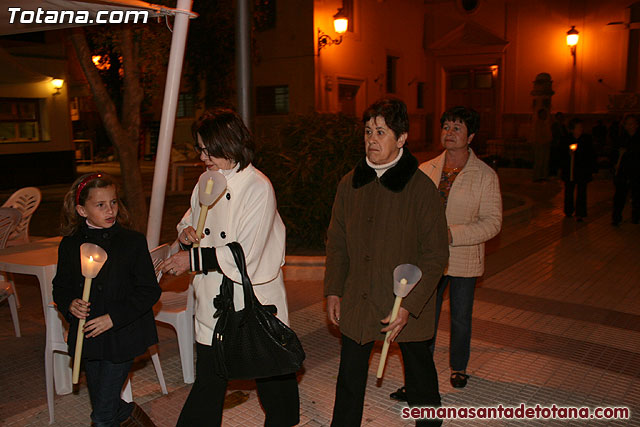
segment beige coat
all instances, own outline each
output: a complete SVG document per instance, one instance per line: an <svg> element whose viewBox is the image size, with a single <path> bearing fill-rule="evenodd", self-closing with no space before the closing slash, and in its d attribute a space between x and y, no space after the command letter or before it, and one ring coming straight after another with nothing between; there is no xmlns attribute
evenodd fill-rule
<svg viewBox="0 0 640 427"><path fill-rule="evenodd" d="M445 274L457 277L477 277L482 275L484 271L484 243L498 234L501 228L502 220L502 202L498 177L495 171L482 161L469 149L470 155L468 161L453 183L448 199L446 210L446 217L452 237L452 242L449 246L450 258ZM420 168L438 187L445 160L445 151L439 156L422 164Z"/></svg>
<svg viewBox="0 0 640 427"><path fill-rule="evenodd" d="M378 179L374 170L362 159L355 168L341 180L337 191L328 232L325 284L324 296L333 295L341 296L340 331L360 344L383 339L381 320L390 314L395 298L393 291L393 270L398 264L412 263L422 270L422 279L403 301L402 306L410 312L408 322L397 338L399 342L422 341L433 338L435 318L435 290L448 258L446 220L437 190L431 181L418 170L418 161L405 149L399 162Z"/></svg>

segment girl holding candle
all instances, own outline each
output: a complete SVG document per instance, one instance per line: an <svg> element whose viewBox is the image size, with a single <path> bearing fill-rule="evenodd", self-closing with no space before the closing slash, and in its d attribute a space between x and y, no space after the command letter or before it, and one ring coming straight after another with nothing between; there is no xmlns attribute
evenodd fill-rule
<svg viewBox="0 0 640 427"><path fill-rule="evenodd" d="M581 119L575 118L568 123L569 136L565 140L561 146L562 162L562 178L565 184L564 211L566 217L571 217L575 211L577 221L582 221L587 215L587 185L592 179L592 174L596 169L596 158L595 153L590 135L584 134L583 123ZM574 201L574 192L575 194L575 204Z"/></svg>
<svg viewBox="0 0 640 427"><path fill-rule="evenodd" d="M83 175L75 181L65 196L62 215L61 232L64 236L59 246L57 273L53 281L53 297L58 309L71 326L68 336L69 354L74 356L79 319L86 319L82 355L92 407L91 420L95 426L143 425L152 427L153 423L137 404L124 402L119 396L135 357L145 353L148 347L157 343L158 339L152 308L159 298L161 293L144 235L126 228L128 214L118 197L115 184L109 175L99 173ZM96 244L106 251L108 258L93 281L88 303L82 299L84 280L81 267L80 246L86 242Z"/></svg>

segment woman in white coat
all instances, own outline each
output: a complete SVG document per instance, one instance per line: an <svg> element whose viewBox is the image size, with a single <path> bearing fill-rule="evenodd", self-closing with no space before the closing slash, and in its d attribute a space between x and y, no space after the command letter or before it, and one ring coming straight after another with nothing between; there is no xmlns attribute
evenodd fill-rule
<svg viewBox="0 0 640 427"><path fill-rule="evenodd" d="M178 225L179 240L182 250L163 263L163 271L178 275L189 270L198 272L193 280L196 299L195 328L197 345L196 380L180 415L177 426L220 425L227 381L214 372L214 353L211 346L215 324L213 300L218 294L224 274L236 283L241 283L241 277L227 243L238 241L245 252L248 274L254 286L254 291L261 304L275 304L278 318L288 325L288 313L285 288L281 268L284 264L285 248L285 227L277 211L275 194L269 179L253 166L254 144L250 133L238 115L231 110L219 109L204 114L192 127L196 150L208 169L218 171L227 178L227 190L208 212L203 235L198 237L195 230L200 210L197 184L192 193L191 206ZM299 423L299 397L295 373L279 377L256 380L258 395L266 414L265 426L291 426ZM241 287L236 287L233 298L237 310L243 307ZM200 248L192 248L193 243L200 241Z"/></svg>
<svg viewBox="0 0 640 427"><path fill-rule="evenodd" d="M449 241L449 263L438 285L436 305L436 333L444 292L450 283L450 363L451 371L450 382L454 388L464 388L469 377L466 373L470 350L472 312L476 279L484 273L484 243L498 234L502 223L502 202L498 177L495 171L477 157L469 146L479 127L479 114L473 109L462 107L453 107L441 115L441 143L445 150L441 155L423 164L419 167L437 186L444 204L448 227ZM405 400L404 386L390 395L397 400ZM434 333L432 352L436 337Z"/></svg>

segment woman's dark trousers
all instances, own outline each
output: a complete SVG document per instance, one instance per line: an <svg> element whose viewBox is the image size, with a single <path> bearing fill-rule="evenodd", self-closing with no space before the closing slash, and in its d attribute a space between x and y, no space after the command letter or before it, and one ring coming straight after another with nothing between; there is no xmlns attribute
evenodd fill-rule
<svg viewBox="0 0 640 427"><path fill-rule="evenodd" d="M361 345L342 334L342 345L332 423L331 427L356 427L361 425L370 357L374 342ZM403 358L407 399L410 407L440 407L441 403L438 385L437 372L429 348L430 341L399 343ZM431 422L419 421L415 425L441 425L441 420L431 420ZM398 422L402 421L398 414Z"/></svg>
<svg viewBox="0 0 640 427"><path fill-rule="evenodd" d="M476 281L477 277L457 277L444 275L438 284L436 304L436 319L434 337L432 341L431 351L433 354L441 309L443 301L443 296L447 287L450 282L450 315L451 319L449 360L451 369L455 371L465 371L467 366L470 355L470 345L472 326L472 313Z"/></svg>
<svg viewBox="0 0 640 427"><path fill-rule="evenodd" d="M228 381L217 375L214 369L215 363L215 355L213 347L197 343L196 380L182 409L177 425L183 427L220 426L222 422L222 415L225 395ZM298 386L295 374L256 380L258 396L266 415L265 426L270 427L289 427L299 423L299 399Z"/></svg>

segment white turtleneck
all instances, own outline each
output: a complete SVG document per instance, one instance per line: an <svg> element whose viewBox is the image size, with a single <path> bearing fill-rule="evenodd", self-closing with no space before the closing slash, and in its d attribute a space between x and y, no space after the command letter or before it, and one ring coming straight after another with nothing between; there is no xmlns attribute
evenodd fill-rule
<svg viewBox="0 0 640 427"><path fill-rule="evenodd" d="M239 167L239 163L236 163L234 167L230 169L226 170L220 169L217 171L219 172L227 179L228 179L238 171Z"/></svg>
<svg viewBox="0 0 640 427"><path fill-rule="evenodd" d="M402 156L403 152L403 148L400 148L399 152L397 156L394 160L390 162L385 164L379 165L372 163L367 157L366 160L368 166L375 170L378 178L379 178L389 169L396 165L399 161Z"/></svg>

